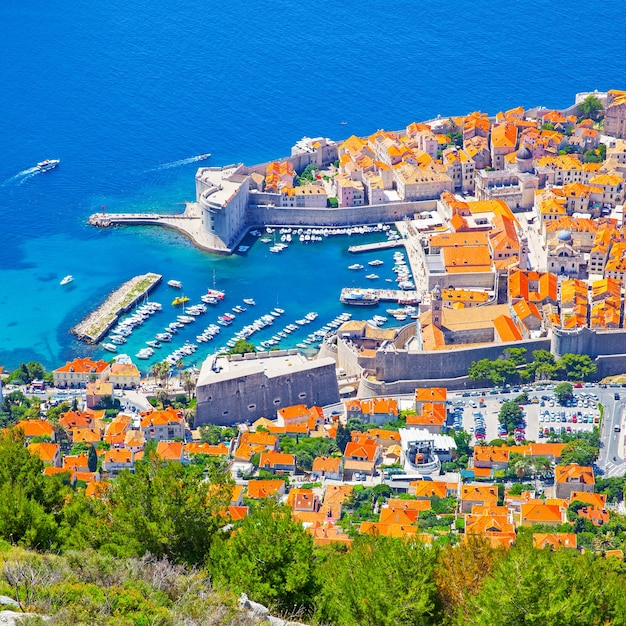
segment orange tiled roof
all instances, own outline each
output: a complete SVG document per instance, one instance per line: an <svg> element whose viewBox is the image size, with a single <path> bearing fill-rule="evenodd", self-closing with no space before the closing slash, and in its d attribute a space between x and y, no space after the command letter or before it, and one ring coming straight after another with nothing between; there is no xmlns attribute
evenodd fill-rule
<svg viewBox="0 0 626 626"><path fill-rule="evenodd" d="M555 482L560 483L575 482L585 484L595 484L593 468L585 466L580 466L574 464L566 466L555 466Z"/></svg>
<svg viewBox="0 0 626 626"><path fill-rule="evenodd" d="M157 445L156 454L164 460L181 461L183 457L183 442L175 441L159 441Z"/></svg>
<svg viewBox="0 0 626 626"><path fill-rule="evenodd" d="M213 445L206 443L185 443L184 450L188 455L203 454L210 456L223 456L228 454L228 447L223 443Z"/></svg>
<svg viewBox="0 0 626 626"><path fill-rule="evenodd" d="M66 364L53 371L56 372L60 372L89 373L102 373L109 365L103 360L94 361L89 358L78 358L70 362L66 362Z"/></svg>
<svg viewBox="0 0 626 626"><path fill-rule="evenodd" d="M489 446L476 446L474 449L474 462L487 462L508 463L509 459L509 449L505 447Z"/></svg>
<svg viewBox="0 0 626 626"><path fill-rule="evenodd" d="M263 452L260 457L259 468L274 468L277 466L284 466L295 467L295 455L291 454L283 453L272 450L272 451Z"/></svg>
<svg viewBox="0 0 626 626"><path fill-rule="evenodd" d="M535 533L533 536L533 546L536 548L547 548L551 549L560 548L566 548L577 549L577 538L575 533Z"/></svg>
<svg viewBox="0 0 626 626"><path fill-rule="evenodd" d="M339 472L341 462L341 458L325 457L316 457L313 462L312 471L317 473L326 472L335 473Z"/></svg>
<svg viewBox="0 0 626 626"><path fill-rule="evenodd" d="M133 461L133 454L131 450L121 448L123 449L111 449L106 451L104 458L104 463L108 464L117 463L131 464Z"/></svg>
<svg viewBox="0 0 626 626"><path fill-rule="evenodd" d="M470 485L463 485L461 489L461 500L469 501L492 502L497 502L498 498L497 488L494 486Z"/></svg>
<svg viewBox="0 0 626 626"><path fill-rule="evenodd" d="M52 443L32 443L28 445L28 449L31 453L37 455L44 462L53 462L60 450L60 445Z"/></svg>
<svg viewBox="0 0 626 626"><path fill-rule="evenodd" d="M54 430L52 425L49 421L41 419L34 419L30 420L22 420L17 423L16 428L21 429L24 433L24 437L28 438L46 436L53 438Z"/></svg>
<svg viewBox="0 0 626 626"><path fill-rule="evenodd" d="M262 499L274 494L278 493L280 489L284 488L284 481L277 479L272 480L250 480L248 483L248 497L255 499Z"/></svg>
<svg viewBox="0 0 626 626"><path fill-rule="evenodd" d="M521 518L522 522L533 523L562 523L564 519L562 508L556 505L548 505L536 500L521 504Z"/></svg>

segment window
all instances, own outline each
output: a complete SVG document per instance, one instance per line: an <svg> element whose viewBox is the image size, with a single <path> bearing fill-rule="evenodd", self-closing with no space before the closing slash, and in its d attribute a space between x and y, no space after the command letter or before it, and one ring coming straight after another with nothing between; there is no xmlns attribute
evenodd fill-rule
<svg viewBox="0 0 626 626"><path fill-rule="evenodd" d="M248 407L249 410L254 410L256 408L256 404L250 404Z"/></svg>
<svg viewBox="0 0 626 626"><path fill-rule="evenodd" d="M305 392L301 392L299 395L300 400L301 399L305 398L307 394Z"/></svg>
<svg viewBox="0 0 626 626"><path fill-rule="evenodd" d="M226 409L224 412L223 410L223 415L228 415L229 413L228 409L227 411Z"/></svg>
<svg viewBox="0 0 626 626"><path fill-rule="evenodd" d="M273 401L275 405L276 405L280 404L281 400L280 399L276 399Z"/></svg>

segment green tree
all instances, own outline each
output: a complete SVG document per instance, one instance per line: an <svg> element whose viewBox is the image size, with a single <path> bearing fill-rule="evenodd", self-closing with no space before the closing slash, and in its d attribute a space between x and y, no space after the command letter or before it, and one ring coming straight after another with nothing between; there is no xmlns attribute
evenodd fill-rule
<svg viewBox="0 0 626 626"><path fill-rule="evenodd" d="M554 395L559 403L563 404L569 399L573 398L573 387L570 383L564 382L556 386L554 390Z"/></svg>
<svg viewBox="0 0 626 626"><path fill-rule="evenodd" d="M149 451L145 459L135 464L135 474L123 470L108 492L102 517L98 521L99 535L96 540L101 550L117 555L142 555L149 553L158 557L167 557L179 562L199 564L204 562L215 534L224 522L221 513L226 510L231 498L231 483L228 476L216 468L212 468L206 479L201 468L165 462Z"/></svg>
<svg viewBox="0 0 626 626"><path fill-rule="evenodd" d="M507 348L504 353L508 359L512 360L515 365L522 365L526 363L526 358L527 348Z"/></svg>
<svg viewBox="0 0 626 626"><path fill-rule="evenodd" d="M558 360L558 367L565 370L569 379L577 381L587 380L593 376L597 370L596 366L588 355L565 354Z"/></svg>
<svg viewBox="0 0 626 626"><path fill-rule="evenodd" d="M338 198L336 197L330 197L328 198L327 199L327 204L329 208L338 208Z"/></svg>
<svg viewBox="0 0 626 626"><path fill-rule="evenodd" d="M351 440L351 431L346 427L339 423L337 427L336 441L339 451L343 454L347 445Z"/></svg>
<svg viewBox="0 0 626 626"><path fill-rule="evenodd" d="M594 462L598 455L599 451L597 447L592 446L584 440L576 440L566 444L562 451L560 465L568 465L574 463L583 466L589 466Z"/></svg>
<svg viewBox="0 0 626 626"><path fill-rule="evenodd" d="M593 94L589 94L580 104L580 109L584 117L592 119L597 119L599 112L603 110L603 105L599 98Z"/></svg>
<svg viewBox="0 0 626 626"><path fill-rule="evenodd" d="M256 352L256 347L251 343L243 339L240 339L236 341L234 346L228 352L228 354L241 354L252 353Z"/></svg>
<svg viewBox="0 0 626 626"><path fill-rule="evenodd" d="M311 607L315 593L313 538L299 523L291 518L291 509L278 505L273 499L262 503L244 519L236 532L216 539L210 553L209 567L216 585L239 593L244 592L257 601L282 611L296 612L304 607Z"/></svg>
<svg viewBox="0 0 626 626"><path fill-rule="evenodd" d="M523 417L523 411L516 402L512 401L503 403L499 412L499 422L507 427L507 433L511 433L521 421Z"/></svg>
<svg viewBox="0 0 626 626"><path fill-rule="evenodd" d="M90 472L95 472L97 468L98 463L98 459L95 447L91 445L88 452L88 468Z"/></svg>
<svg viewBox="0 0 626 626"><path fill-rule="evenodd" d="M624 477L620 478L617 477L609 478L596 477L595 482L595 493L603 493L607 495L607 502L612 503L616 503L622 501L624 498L624 490L626 482Z"/></svg>
<svg viewBox="0 0 626 626"><path fill-rule="evenodd" d="M319 577L322 587L316 603L315 619L317 623L351 626L371 625L384 626L408 625L425 626L441 623L434 579L434 567L438 549L426 547L419 542L411 539L359 536L348 553L330 552L321 566Z"/></svg>
<svg viewBox="0 0 626 626"><path fill-rule="evenodd" d="M616 619L624 605L624 594L620 570L604 560L596 558L590 553L582 554L569 550L538 550L525 546L517 546L500 560L478 594L471 598L465 610L457 615L455 622L460 625L470 623L477 626L491 626L495 624L550 624L556 626L582 626L588 624L616 623Z"/></svg>

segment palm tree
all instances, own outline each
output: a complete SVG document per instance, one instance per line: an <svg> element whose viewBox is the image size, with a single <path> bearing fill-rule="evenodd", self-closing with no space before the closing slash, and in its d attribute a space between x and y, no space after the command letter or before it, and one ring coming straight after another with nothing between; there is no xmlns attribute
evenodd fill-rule
<svg viewBox="0 0 626 626"><path fill-rule="evenodd" d="M604 552L613 548L615 540L615 533L611 531L606 531L605 533L595 536L592 541L592 547L595 552Z"/></svg>
<svg viewBox="0 0 626 626"><path fill-rule="evenodd" d="M157 379L160 375L161 364L160 362L156 362L151 366L150 370L151 374L154 378L154 383L156 386L157 380Z"/></svg>
<svg viewBox="0 0 626 626"><path fill-rule="evenodd" d="M182 358L179 358L176 362L176 367L178 368L179 372L179 387L182 386L181 376L182 372L184 366Z"/></svg>
<svg viewBox="0 0 626 626"><path fill-rule="evenodd" d="M182 377L183 381L182 384L184 389L187 394L190 400L192 396L192 393L195 389L196 385L196 381L191 370L186 370L182 373Z"/></svg>

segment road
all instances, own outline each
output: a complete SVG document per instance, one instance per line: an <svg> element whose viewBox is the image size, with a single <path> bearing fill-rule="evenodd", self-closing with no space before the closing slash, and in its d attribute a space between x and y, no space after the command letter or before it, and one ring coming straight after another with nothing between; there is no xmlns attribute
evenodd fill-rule
<svg viewBox="0 0 626 626"><path fill-rule="evenodd" d="M601 447L597 464L605 473L605 477L622 477L626 472L626 463L623 458L623 418L626 405L626 400L623 393L620 393L621 399L617 402L611 393L609 398L601 398L605 407L604 417L601 435ZM614 432L617 425L621 431ZM602 394L605 396L609 394Z"/></svg>

